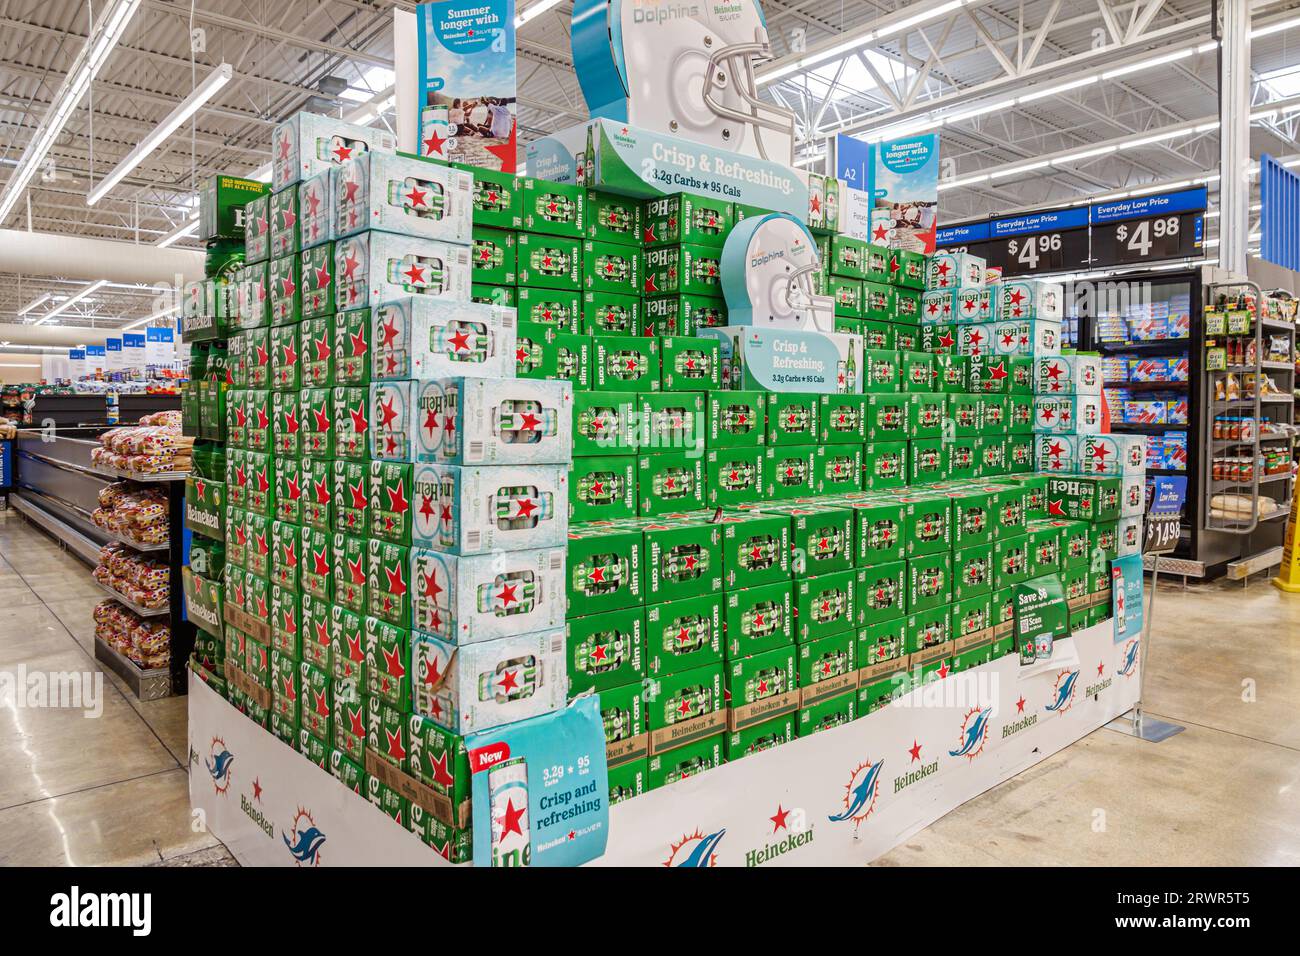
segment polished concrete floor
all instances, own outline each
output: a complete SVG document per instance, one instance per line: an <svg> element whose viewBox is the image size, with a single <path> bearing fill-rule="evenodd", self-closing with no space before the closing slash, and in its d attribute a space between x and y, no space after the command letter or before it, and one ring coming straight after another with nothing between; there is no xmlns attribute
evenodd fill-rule
<svg viewBox="0 0 1300 956"><path fill-rule="evenodd" d="M1187 726L1185 732L1157 745L1103 729L958 809L877 861L881 865L1300 865L1300 596L1285 596L1262 579L1253 584L1162 585L1157 600L1148 689L1151 713ZM222 865L230 857L213 837L192 825L187 796L185 698L140 703L112 674L105 674L102 717L91 720L71 710L0 707L0 865ZM91 610L100 599L85 566L11 512L0 516L0 672L25 664L29 671L94 671Z"/></svg>

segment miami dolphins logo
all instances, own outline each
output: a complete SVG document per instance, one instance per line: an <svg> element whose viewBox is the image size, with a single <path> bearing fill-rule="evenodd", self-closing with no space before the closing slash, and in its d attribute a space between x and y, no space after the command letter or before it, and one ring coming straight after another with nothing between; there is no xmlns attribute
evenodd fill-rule
<svg viewBox="0 0 1300 956"><path fill-rule="evenodd" d="M860 825L873 813L879 793L878 783L880 772L884 762L883 758L874 763L864 762L854 769L846 786L843 800L844 810L827 818L832 822L842 822L851 820L854 824L855 834Z"/></svg>
<svg viewBox="0 0 1300 956"><path fill-rule="evenodd" d="M211 742L209 755L205 759L205 766L212 780L215 792L223 795L228 791L232 781L231 766L235 756L228 750L223 739L219 737L213 737Z"/></svg>
<svg viewBox="0 0 1300 956"><path fill-rule="evenodd" d="M973 761L982 751L986 743L989 723L992 712L992 707L983 709L973 708L966 714L962 724L959 747L955 750L949 751L950 756L964 756Z"/></svg>
<svg viewBox="0 0 1300 956"><path fill-rule="evenodd" d="M316 867L320 862L320 850L326 839L324 834L318 829L310 812L299 806L289 832L282 833L282 838L291 855L299 867L306 865Z"/></svg>
<svg viewBox="0 0 1300 956"><path fill-rule="evenodd" d="M1138 659L1139 643L1138 639L1133 639L1126 644L1124 649L1123 664L1118 673L1122 676L1131 677L1136 671L1136 667Z"/></svg>
<svg viewBox="0 0 1300 956"><path fill-rule="evenodd" d="M1069 710L1073 703L1079 670L1061 671L1058 675L1055 686L1053 700L1045 709L1050 712L1063 713Z"/></svg>
<svg viewBox="0 0 1300 956"><path fill-rule="evenodd" d="M706 868L716 866L716 848L726 832L725 828L706 836L697 828L692 834L683 836L680 841L670 845L670 856L662 865L669 867Z"/></svg>

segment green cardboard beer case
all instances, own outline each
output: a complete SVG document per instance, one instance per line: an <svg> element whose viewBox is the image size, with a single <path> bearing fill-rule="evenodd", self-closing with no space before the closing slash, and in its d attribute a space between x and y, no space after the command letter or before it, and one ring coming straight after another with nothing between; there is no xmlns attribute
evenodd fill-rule
<svg viewBox="0 0 1300 956"><path fill-rule="evenodd" d="M994 589L1001 589L1028 580L1031 575L1029 536L1025 533L1019 534L999 534L994 540Z"/></svg>
<svg viewBox="0 0 1300 956"><path fill-rule="evenodd" d="M994 492L987 486L972 488L963 488L943 492L951 500L951 531L952 547L956 549L989 544L993 539L996 522L994 511Z"/></svg>
<svg viewBox="0 0 1300 956"><path fill-rule="evenodd" d="M659 339L660 347L661 382L663 389L669 391L701 391L721 388L721 375L720 340L695 336L671 336Z"/></svg>
<svg viewBox="0 0 1300 956"><path fill-rule="evenodd" d="M647 781L646 781L648 761L643 758L608 767L609 803L612 806L640 795L646 791Z"/></svg>
<svg viewBox="0 0 1300 956"><path fill-rule="evenodd" d="M369 465L368 484L370 522L368 532L371 537L399 544L409 544L411 540L412 521L411 498L413 493L412 474L413 466L408 462L371 461Z"/></svg>
<svg viewBox="0 0 1300 956"><path fill-rule="evenodd" d="M582 239L551 235L522 232L516 236L517 270L517 282L519 286L581 292L583 288L582 253Z"/></svg>
<svg viewBox="0 0 1300 956"><path fill-rule="evenodd" d="M373 699L378 698L402 711L409 711L411 698L410 667L411 662L410 633L409 628L396 626L367 616L364 620L366 654L365 683L366 691Z"/></svg>
<svg viewBox="0 0 1300 956"><path fill-rule="evenodd" d="M570 518L574 522L581 522L634 517L637 512L636 458L632 457L604 456L575 458L570 472L569 493Z"/></svg>
<svg viewBox="0 0 1300 956"><path fill-rule="evenodd" d="M674 511L689 511L703 508L705 504L704 479L704 459L697 454L686 452L663 452L638 457L638 489L640 514L648 516Z"/></svg>
<svg viewBox="0 0 1300 956"><path fill-rule="evenodd" d="M639 403L635 396L613 391L576 391L573 397L573 453L575 458L590 456L611 456L634 455L640 439L639 419Z"/></svg>
<svg viewBox="0 0 1300 956"><path fill-rule="evenodd" d="M817 434L822 443L861 445L866 439L868 401L874 396L836 394L817 396L818 404Z"/></svg>
<svg viewBox="0 0 1300 956"><path fill-rule="evenodd" d="M916 485L937 482L947 479L948 473L948 461L947 444L941 437L931 439L920 439L909 442L909 476L912 484Z"/></svg>
<svg viewBox="0 0 1300 956"><path fill-rule="evenodd" d="M723 604L725 643L725 654L729 658L756 653L791 643L794 635L793 592L791 584L785 581L776 583L726 591Z"/></svg>
<svg viewBox="0 0 1300 956"><path fill-rule="evenodd" d="M594 336L594 387L601 390L620 392L658 391L661 387L661 357L658 338L615 336Z"/></svg>
<svg viewBox="0 0 1300 956"><path fill-rule="evenodd" d="M331 544L331 556L334 578L334 601L342 607L359 614L368 613L369 605L367 538L341 532L334 532Z"/></svg>
<svg viewBox="0 0 1300 956"><path fill-rule="evenodd" d="M411 619L411 605L409 584L410 574L410 547L370 538L367 542L367 586L369 601L368 610L369 614L383 621L400 626L406 626Z"/></svg>
<svg viewBox="0 0 1300 956"><path fill-rule="evenodd" d="M818 440L819 395L811 394L770 393L766 397L767 434L765 442L769 445L807 445Z"/></svg>
<svg viewBox="0 0 1300 956"><path fill-rule="evenodd" d="M521 328L527 323L560 332L575 333L582 331L582 295L575 291L564 291L535 287L523 287L516 291L515 304L518 323Z"/></svg>
<svg viewBox="0 0 1300 956"><path fill-rule="evenodd" d="M644 683L644 695L646 727L651 732L669 729L669 733L658 736L668 744L657 749L665 750L708 735L709 722L698 719L723 711L724 705L723 666L720 662L695 668L671 672L647 678ZM674 727L682 732L674 735L671 731Z"/></svg>
<svg viewBox="0 0 1300 956"><path fill-rule="evenodd" d="M705 446L706 416L704 409L704 394L695 392L640 392L635 410L636 416L633 423L636 428L635 445L644 452L684 450L702 452Z"/></svg>
<svg viewBox="0 0 1300 956"><path fill-rule="evenodd" d="M727 311L725 301L721 295L677 294L647 296L643 301L642 334L668 336L695 336L703 329L727 325Z"/></svg>
<svg viewBox="0 0 1300 956"><path fill-rule="evenodd" d="M854 720L858 716L856 694L850 690L836 696L820 699L816 703L800 708L798 712L797 735L800 739L819 732L841 726Z"/></svg>
<svg viewBox="0 0 1300 956"><path fill-rule="evenodd" d="M300 538L301 530L300 525L285 521L275 520L272 525L272 546L271 577L273 582L295 590L300 590L300 581L301 563L299 559Z"/></svg>
<svg viewBox="0 0 1300 956"><path fill-rule="evenodd" d="M794 446L770 447L765 450L763 462L764 470L763 481L768 499L787 499L810 496L816 493L816 445L798 445Z"/></svg>
<svg viewBox="0 0 1300 956"><path fill-rule="evenodd" d="M720 248L737 219L734 204L722 200L685 193L675 193L651 200L645 205L642 241L645 246L652 247L669 244L686 243Z"/></svg>
<svg viewBox="0 0 1300 956"><path fill-rule="evenodd" d="M296 523L301 523L303 496L300 459L291 457L274 458L275 487L273 515L278 520Z"/></svg>
<svg viewBox="0 0 1300 956"><path fill-rule="evenodd" d="M648 792L707 771L724 763L723 748L724 734L716 734L652 756L648 759L646 775L646 788Z"/></svg>
<svg viewBox="0 0 1300 956"><path fill-rule="evenodd" d="M910 613L927 610L952 603L953 570L952 557L947 551L939 553L918 555L909 558L907 562L908 579L907 594L907 607Z"/></svg>
<svg viewBox="0 0 1300 956"><path fill-rule="evenodd" d="M571 617L566 621L569 689L570 696L589 690L601 691L642 679L646 673L646 625L644 608L634 607L578 617ZM719 621L714 631L721 631Z"/></svg>
<svg viewBox="0 0 1300 956"><path fill-rule="evenodd" d="M638 246L591 239L586 239L583 244L583 286L587 290L635 295L640 295L642 281L642 252Z"/></svg>
<svg viewBox="0 0 1300 956"><path fill-rule="evenodd" d="M862 488L875 491L896 488L901 488L907 485L909 480L909 443L905 441L873 441L863 446L863 471Z"/></svg>
<svg viewBox="0 0 1300 956"><path fill-rule="evenodd" d="M905 521L906 503L890 497L880 496L863 498L847 502L854 515L854 548L855 564L859 567L866 567L879 563L901 560L906 556Z"/></svg>
<svg viewBox="0 0 1300 956"><path fill-rule="evenodd" d="M883 562L873 562L857 569L856 590L858 625L873 625L905 616L908 609L908 562L904 560Z"/></svg>
<svg viewBox="0 0 1300 956"><path fill-rule="evenodd" d="M727 507L761 501L766 498L766 487L764 483L764 456L762 447L726 447L710 449L706 454L705 473L707 503L711 506Z"/></svg>
<svg viewBox="0 0 1300 956"><path fill-rule="evenodd" d="M790 517L781 513L740 512L724 514L719 521L722 531L723 586L729 590L785 581L790 579Z"/></svg>
<svg viewBox="0 0 1300 956"><path fill-rule="evenodd" d="M936 493L922 493L903 496L900 500L905 506L904 519L905 523L904 532L908 558L925 554L946 553L951 549L952 533L952 516L951 505L946 496Z"/></svg>
<svg viewBox="0 0 1300 956"><path fill-rule="evenodd" d="M367 385L370 377L371 355L371 309L365 308L338 312L334 317L332 327L332 341L334 372L334 384L340 386Z"/></svg>
<svg viewBox="0 0 1300 956"><path fill-rule="evenodd" d="M848 569L854 567L854 517L850 507L839 505L794 504L765 506L765 513L783 515L788 519L793 572L795 577L810 577Z"/></svg>
<svg viewBox="0 0 1300 956"><path fill-rule="evenodd" d="M299 626L301 634L301 652L303 660L336 676L333 671L333 655L334 643L332 631L333 622L331 605L327 601L304 593L299 600L300 613Z"/></svg>
<svg viewBox="0 0 1300 956"><path fill-rule="evenodd" d="M796 645L796 668L802 706L808 706L822 699L856 689L858 665L856 654L857 634L853 630Z"/></svg>
<svg viewBox="0 0 1300 956"><path fill-rule="evenodd" d="M325 609L327 615L320 612L319 602L313 602L315 606L315 619L312 638L319 644L328 641L331 676L337 681L352 681L359 689L367 686L366 628L365 617L338 605L331 605Z"/></svg>
<svg viewBox="0 0 1300 956"><path fill-rule="evenodd" d="M722 289L720 275L721 249L694 244L683 244L648 246L643 253L644 279L642 291L645 296L675 294L719 295Z"/></svg>
<svg viewBox="0 0 1300 956"><path fill-rule="evenodd" d="M521 223L519 227L527 233L539 233L551 237L558 236L580 238L585 235L587 218L585 188L579 185L563 184L527 177L522 177L516 180L520 197Z"/></svg>
<svg viewBox="0 0 1300 956"><path fill-rule="evenodd" d="M643 309L638 290L630 293L610 291L602 289L588 289L578 299L578 327L567 331L600 336L637 336L642 333Z"/></svg>
<svg viewBox="0 0 1300 956"><path fill-rule="evenodd" d="M906 645L907 617L898 617L890 620L867 625L855 631L855 657L859 670L859 684L879 679L906 665Z"/></svg>
<svg viewBox="0 0 1300 956"><path fill-rule="evenodd" d="M325 600L331 600L333 595L332 554L332 537L331 532L317 528L313 528L303 525L300 529L300 546L299 551L301 567L300 578L300 586L303 592Z"/></svg>
<svg viewBox="0 0 1300 956"><path fill-rule="evenodd" d="M470 258L473 282L503 286L515 285L516 279L517 256L515 232L476 225L472 228L472 250Z"/></svg>
<svg viewBox="0 0 1300 956"><path fill-rule="evenodd" d="M706 446L712 448L750 446L760 446L766 443L765 415L766 411L766 393L754 391L716 391L710 390L707 395L707 423Z"/></svg>
<svg viewBox="0 0 1300 956"><path fill-rule="evenodd" d="M453 168L466 170L474 174L474 187L472 207L472 222L476 225L483 225L514 230L521 228L523 201L521 180L514 175L473 166L451 163Z"/></svg>
<svg viewBox="0 0 1300 956"><path fill-rule="evenodd" d="M304 387L328 388L334 386L334 319L331 314L303 320L299 325L300 379Z"/></svg>
<svg viewBox="0 0 1300 956"><path fill-rule="evenodd" d="M274 651L295 659L301 659L302 645L300 627L300 594L295 590L275 584L272 588L270 626L271 646Z"/></svg>
<svg viewBox="0 0 1300 956"><path fill-rule="evenodd" d="M645 601L649 604L666 600L714 593L721 590L723 577L722 562L721 532L718 524L669 519L643 523Z"/></svg>
<svg viewBox="0 0 1300 956"><path fill-rule="evenodd" d="M728 763L790 742L795 739L796 714L787 714L762 721L739 730L728 731L724 739L724 749Z"/></svg>
<svg viewBox="0 0 1300 956"><path fill-rule="evenodd" d="M856 599L856 573L853 569L795 580L793 593L794 599L795 639L802 642L852 629L859 623Z"/></svg>
<svg viewBox="0 0 1300 956"><path fill-rule="evenodd" d="M593 525L575 526L570 527L567 551L567 604L571 614L580 611L591 614L635 606L643 604L642 569L644 562L644 538L638 528L604 527Z"/></svg>
<svg viewBox="0 0 1300 956"><path fill-rule="evenodd" d="M409 742L408 709L404 710L382 697L374 695L365 696L367 707L367 729L366 750L368 755L373 755L405 772L408 766Z"/></svg>
<svg viewBox="0 0 1300 956"><path fill-rule="evenodd" d="M990 593L993 587L994 567L994 552L990 543L985 542L955 549L952 553L952 585L954 602Z"/></svg>
<svg viewBox="0 0 1300 956"><path fill-rule="evenodd" d="M586 200L586 233L588 238L599 241L632 245L641 245L643 231L643 208L641 202L626 196L588 189Z"/></svg>
<svg viewBox="0 0 1300 956"><path fill-rule="evenodd" d="M890 442L904 440L909 437L908 426L909 396L901 393L881 393L866 396L866 438L868 442Z"/></svg>
<svg viewBox="0 0 1300 956"><path fill-rule="evenodd" d="M799 704L799 694L796 679L796 649L793 644L747 656L728 658L724 671L724 697L729 708L728 717L730 730L752 725L796 710Z"/></svg>
<svg viewBox="0 0 1300 956"><path fill-rule="evenodd" d="M645 676L651 677L718 663L722 660L722 593L716 593L672 600L644 608L645 633Z"/></svg>
<svg viewBox="0 0 1300 956"><path fill-rule="evenodd" d="M517 330L515 374L520 378L570 381L577 390L591 389L593 382L592 364L594 347L590 336L558 331L532 322Z"/></svg>

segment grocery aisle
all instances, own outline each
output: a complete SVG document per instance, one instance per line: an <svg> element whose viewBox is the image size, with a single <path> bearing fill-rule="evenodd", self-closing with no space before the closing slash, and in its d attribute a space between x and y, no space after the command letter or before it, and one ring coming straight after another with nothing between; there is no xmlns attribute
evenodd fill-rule
<svg viewBox="0 0 1300 956"><path fill-rule="evenodd" d="M1300 633L1300 603L1260 581L1244 592L1238 584L1162 585L1149 693L1154 713L1188 725L1188 731L1157 747L1102 730L955 811L877 862L881 865L1300 865L1300 645L1284 635ZM213 837L192 831L184 766L186 738L184 697L141 703L110 674L105 674L102 717L87 720L76 711L4 707L0 719L0 865L123 864L222 865L231 859ZM0 518L0 670L97 671L91 652L91 609L101 599L84 565L63 553L54 542L9 512ZM1255 703L1242 702L1242 680L1255 680ZM1100 810L1105 830L1093 831Z"/></svg>
<svg viewBox="0 0 1300 956"><path fill-rule="evenodd" d="M185 697L141 703L111 672L103 671L101 716L88 719L80 710L15 706L0 708L0 862L0 866L23 865L203 864L229 857L211 835L192 831L184 760L187 752ZM93 608L104 596L93 584L88 568L11 510L0 516L0 671L14 673L22 665L29 672L101 672L93 657Z"/></svg>

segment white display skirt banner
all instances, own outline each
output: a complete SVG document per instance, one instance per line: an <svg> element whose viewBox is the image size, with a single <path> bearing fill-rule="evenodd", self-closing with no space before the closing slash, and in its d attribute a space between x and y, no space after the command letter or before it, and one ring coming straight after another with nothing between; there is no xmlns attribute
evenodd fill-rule
<svg viewBox="0 0 1300 956"><path fill-rule="evenodd" d="M961 804L1040 761L1131 709L1138 697L1137 640L1115 643L1109 620L1056 643L1052 659L1023 669L1014 654L929 684L886 707L843 726L736 761L611 808L609 851L593 865L853 865L873 860ZM199 679L190 676L190 798L210 829L244 865L445 865L445 861L383 813L239 713Z"/></svg>

